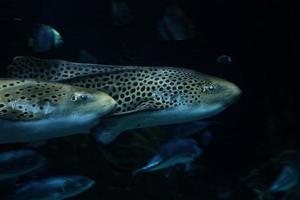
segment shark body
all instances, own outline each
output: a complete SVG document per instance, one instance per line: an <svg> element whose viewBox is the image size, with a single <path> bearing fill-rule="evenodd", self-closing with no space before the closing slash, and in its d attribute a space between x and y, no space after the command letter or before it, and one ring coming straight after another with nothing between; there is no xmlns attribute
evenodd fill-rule
<svg viewBox="0 0 300 200"><path fill-rule="evenodd" d="M65 136L80 133L88 133L90 129L98 123L102 116L106 115L115 108L116 102L108 94L94 90L52 82L39 81L28 79L0 79L0 143L33 142L52 138Z"/></svg>
<svg viewBox="0 0 300 200"><path fill-rule="evenodd" d="M106 144L111 142L121 133L127 130L139 128L171 124L181 123L208 118L221 112L234 102L241 95L241 90L234 84L223 79L208 75L192 70L184 68L168 67L124 66L118 66L91 64L76 63L60 60L45 60L28 57L16 57L8 68L8 76L15 78L32 78L50 81L58 81L67 84L104 91L114 98L117 103L117 110L110 116L103 118L100 126L96 127L92 130L100 142Z"/></svg>

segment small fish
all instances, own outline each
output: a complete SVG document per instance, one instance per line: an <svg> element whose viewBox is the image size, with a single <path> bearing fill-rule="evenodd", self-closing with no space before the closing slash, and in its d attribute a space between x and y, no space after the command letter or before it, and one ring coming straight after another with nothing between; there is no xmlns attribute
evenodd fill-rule
<svg viewBox="0 0 300 200"><path fill-rule="evenodd" d="M45 52L57 47L61 46L63 43L63 39L59 32L53 28L47 25L41 24L37 24L36 26L35 24L34 30L31 36L29 37L28 42L28 46L32 48L34 52Z"/></svg>
<svg viewBox="0 0 300 200"><path fill-rule="evenodd" d="M227 65L232 63L232 58L230 56L226 55L220 55L222 56L218 56L216 60L216 61L218 64L222 64Z"/></svg>
<svg viewBox="0 0 300 200"><path fill-rule="evenodd" d="M179 164L184 164L188 165L189 164L196 159L202 154L202 150L198 145L198 144L195 140L191 139L174 139L162 146L156 155L143 167L135 171L133 174L137 174L137 173L153 171L160 170L172 167Z"/></svg>
<svg viewBox="0 0 300 200"><path fill-rule="evenodd" d="M81 133L89 133L90 129L99 123L101 117L109 113L115 109L116 103L112 97L103 92L59 83L38 81L29 79L0 79L0 143L32 142Z"/></svg>
<svg viewBox="0 0 300 200"><path fill-rule="evenodd" d="M59 60L49 60L37 59L30 57L16 57L8 68L8 76L16 78L25 78L30 77L41 80L54 81L59 81L66 84L87 88L91 88L106 92L116 100L117 104L117 110L110 116L104 117L99 126L92 129L93 133L99 141L105 144L111 143L124 131L133 129L173 124L177 124L201 120L211 117L221 112L227 108L237 100L241 94L241 90L235 84L220 78L204 74L190 69L173 67L145 66L119 66L77 63Z"/></svg>
<svg viewBox="0 0 300 200"><path fill-rule="evenodd" d="M45 164L45 159L43 156L36 152L28 149L20 149L22 150L9 151L0 153L0 181L6 179L16 178L16 177L27 174L41 167Z"/></svg>
<svg viewBox="0 0 300 200"><path fill-rule="evenodd" d="M281 171L277 177L267 189L265 190L254 189L254 192L256 192L258 196L258 199L272 199L274 198L274 194L278 193L282 193L284 195L283 196L282 200L290 199L289 198L290 194L294 192L295 190L299 189L300 183L300 159L299 155L293 155L293 156L289 158L285 158L282 162L282 167Z"/></svg>
<svg viewBox="0 0 300 200"><path fill-rule="evenodd" d="M76 196L92 187L95 183L95 181L89 178L82 176L63 176L59 177L54 177L33 181L27 182L21 185L11 194L6 197L6 200L61 200L72 197Z"/></svg>
<svg viewBox="0 0 300 200"><path fill-rule="evenodd" d="M172 5L167 8L164 15L160 21L159 20L158 29L159 35L162 40L186 40L191 39L194 37L195 33L194 29L194 25L181 8L175 5Z"/></svg>
<svg viewBox="0 0 300 200"><path fill-rule="evenodd" d="M295 160L290 160L285 163L280 174L276 180L274 181L270 187L268 192L276 193L277 192L287 192L296 187L300 185L300 162Z"/></svg>

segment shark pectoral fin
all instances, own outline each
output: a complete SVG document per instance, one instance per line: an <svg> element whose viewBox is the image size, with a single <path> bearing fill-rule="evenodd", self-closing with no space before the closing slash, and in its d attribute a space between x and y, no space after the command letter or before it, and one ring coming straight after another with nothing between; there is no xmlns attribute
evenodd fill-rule
<svg viewBox="0 0 300 200"><path fill-rule="evenodd" d="M160 104L159 107L154 100L147 100L142 102L133 109L128 111L115 113L112 115L122 115L134 113L144 111L159 110L163 105Z"/></svg>
<svg viewBox="0 0 300 200"><path fill-rule="evenodd" d="M97 142L101 142L103 144L108 144L115 140L121 133L122 132L115 129L102 127L101 125L96 127L91 131L92 133L95 137L97 141Z"/></svg>

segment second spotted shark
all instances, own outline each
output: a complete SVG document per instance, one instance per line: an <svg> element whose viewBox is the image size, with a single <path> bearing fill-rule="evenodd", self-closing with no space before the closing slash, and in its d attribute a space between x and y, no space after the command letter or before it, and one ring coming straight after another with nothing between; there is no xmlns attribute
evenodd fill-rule
<svg viewBox="0 0 300 200"><path fill-rule="evenodd" d="M98 124L101 117L109 113L115 109L116 103L114 99L104 92L59 83L38 81L29 79L0 79L0 143L32 142L79 133L88 133L92 127Z"/></svg>
<svg viewBox="0 0 300 200"><path fill-rule="evenodd" d="M19 78L32 78L50 81L59 81L64 83L87 88L92 88L106 92L116 100L117 104L117 110L110 116L105 118L98 127L92 129L98 140L105 144L112 142L114 139L124 131L139 128L180 123L204 119L210 117L219 113L235 102L242 92L236 85L223 79L208 75L192 70L183 68L169 67L123 66L118 66L91 64L75 63L62 60L47 60L30 57L15 57L8 69L8 77Z"/></svg>

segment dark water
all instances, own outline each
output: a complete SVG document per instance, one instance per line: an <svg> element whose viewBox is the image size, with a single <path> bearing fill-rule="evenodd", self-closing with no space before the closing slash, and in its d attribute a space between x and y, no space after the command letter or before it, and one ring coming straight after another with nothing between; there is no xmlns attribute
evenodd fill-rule
<svg viewBox="0 0 300 200"><path fill-rule="evenodd" d="M80 50L84 49L97 58L99 63L107 64L156 65L182 66L206 73L218 76L236 83L243 91L242 98L227 110L214 118L221 126L212 127L214 134L214 140L205 150L204 155L195 163L200 167L190 173L177 170L167 179L162 172L143 174L133 178L131 174L132 170L140 166L151 156L150 152L130 144L140 143L133 135L122 136L110 146L100 146L89 136L74 136L50 141L47 145L37 148L48 160L48 169L42 176L66 174L80 174L93 178L97 182L96 186L74 199L87 200L103 199L107 200L124 199L133 199L150 200L154 199L171 200L183 199L188 200L202 199L206 200L223 199L231 199L245 200L259 198L252 188L265 188L276 175L279 165L275 161L270 164L270 159L277 159L279 155L289 150L299 150L300 146L299 102L297 98L299 90L297 67L299 67L299 43L296 19L299 14L299 5L293 2L277 1L256 1L246 2L229 0L191 1L143 1L127 0L133 18L130 24L122 26L114 26L111 11L111 1L88 0L84 1L34 1L26 1L0 2L1 49L0 60L2 74L15 55L34 55L41 58L58 58L68 60L77 60ZM156 30L157 22L166 7L174 2L178 4L193 22L195 27L195 38L185 41L160 41ZM48 24L57 29L63 36L65 42L62 47L46 53L35 54L26 45L24 39L29 25L36 23ZM139 130L155 149L161 143L151 136L150 132L155 130ZM230 55L233 60L232 64L226 65L216 63L216 58L223 54ZM2 145L0 151L21 148L21 145ZM255 168L259 171L257 177L251 173ZM12 18L21 18L22 22L14 22ZM271 197L279 200L282 194ZM293 196L288 199L299 199Z"/></svg>

